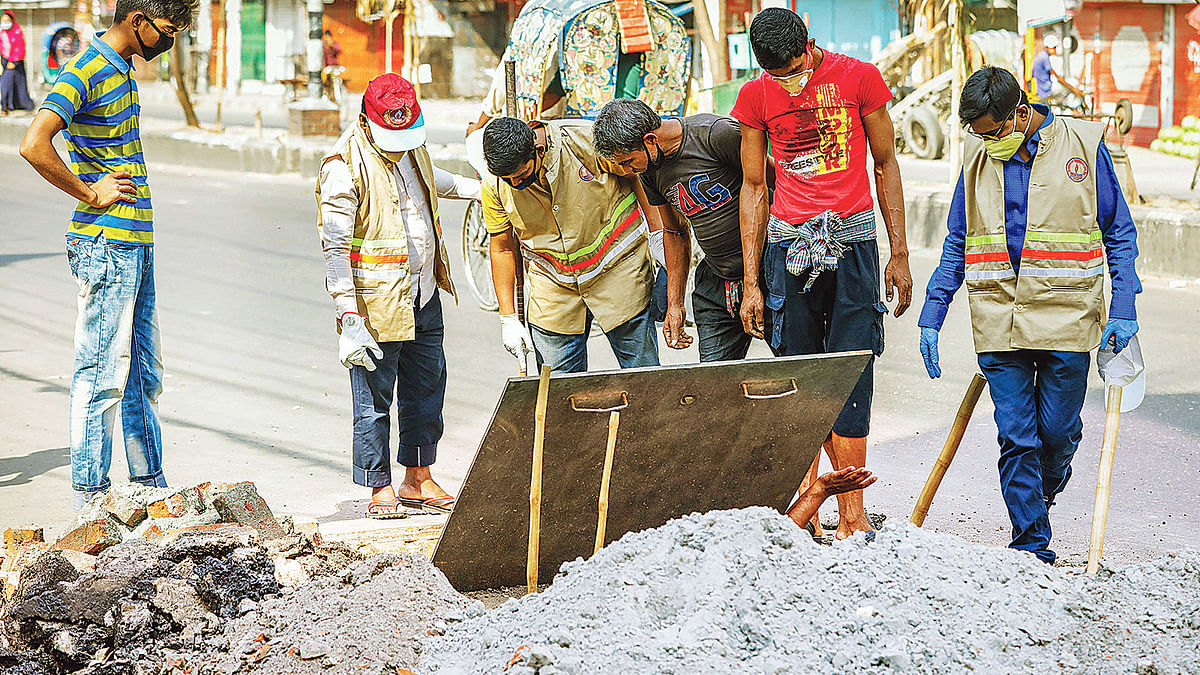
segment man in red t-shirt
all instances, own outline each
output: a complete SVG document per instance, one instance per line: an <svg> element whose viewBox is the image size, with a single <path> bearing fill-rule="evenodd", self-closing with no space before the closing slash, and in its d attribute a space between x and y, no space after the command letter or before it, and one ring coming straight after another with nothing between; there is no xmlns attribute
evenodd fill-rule
<svg viewBox="0 0 1200 675"><path fill-rule="evenodd" d="M893 126L885 104L893 97L874 65L816 47L800 17L790 10L771 8L759 12L749 28L750 43L764 74L742 86L731 115L741 123L743 179L739 200L744 264L744 295L741 314L745 332L766 339L777 356L859 350L882 354L884 305L879 298L880 273L873 204L866 167L867 150L872 155L879 201L890 242L891 257L883 277L888 302L898 295L895 316L899 317L910 305L912 285L904 227L904 206L899 168L895 156ZM873 382L873 357L834 425L824 446L835 468L865 465ZM861 490L839 495L839 539L870 528L863 506ZM766 161L768 140L776 171L775 197L768 208Z"/></svg>

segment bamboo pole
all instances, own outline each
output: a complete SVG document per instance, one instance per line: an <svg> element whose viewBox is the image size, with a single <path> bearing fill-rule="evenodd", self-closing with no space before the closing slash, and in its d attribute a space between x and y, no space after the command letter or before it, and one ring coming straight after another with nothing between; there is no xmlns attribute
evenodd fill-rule
<svg viewBox="0 0 1200 675"><path fill-rule="evenodd" d="M1122 390L1121 386L1113 385L1108 388L1106 407L1106 418L1100 460L1086 574L1097 574L1104 544L1112 474L1119 425Z"/></svg>
<svg viewBox="0 0 1200 675"><path fill-rule="evenodd" d="M948 437L917 500L910 522L919 527L923 524L934 496L960 445L966 429L986 383L986 379L977 372L968 387L957 413Z"/></svg>
<svg viewBox="0 0 1200 675"><path fill-rule="evenodd" d="M226 66L226 26L227 20L225 0L220 0L218 7L218 14L220 18L217 36L217 94L216 107L215 130L219 133L223 131L222 120L222 107L225 88Z"/></svg>
<svg viewBox="0 0 1200 675"><path fill-rule="evenodd" d="M696 30L711 60L710 65L710 70L715 85L728 81L727 59L725 53L724 45L715 34L710 19L706 5L705 0L692 0L693 12Z"/></svg>
<svg viewBox="0 0 1200 675"><path fill-rule="evenodd" d="M961 91L965 81L962 26L961 21L962 0L950 0L948 21L950 33L950 49L952 76L951 89L951 104L949 130L949 154L950 180L953 185L961 169L962 126L956 122L961 99Z"/></svg>
<svg viewBox="0 0 1200 675"><path fill-rule="evenodd" d="M182 62L184 54L181 41L176 41L172 48L169 67L171 76L175 83L176 94L184 113L187 126L195 128L201 128L185 83Z"/></svg>
<svg viewBox="0 0 1200 675"><path fill-rule="evenodd" d="M394 4L389 4L389 8L384 12L385 28L385 72L389 73L393 72L393 29L396 12L394 8Z"/></svg>
<svg viewBox="0 0 1200 675"><path fill-rule="evenodd" d="M530 488L530 518L527 563L527 592L537 593L540 535L540 518L542 487L542 466L546 421L546 413L551 369L549 365L542 365L535 410L535 427Z"/></svg>
<svg viewBox="0 0 1200 675"><path fill-rule="evenodd" d="M611 472L613 463L620 419L620 411L612 411L609 417L609 430L598 502L598 520L593 554L597 553L604 546L608 511L608 498Z"/></svg>

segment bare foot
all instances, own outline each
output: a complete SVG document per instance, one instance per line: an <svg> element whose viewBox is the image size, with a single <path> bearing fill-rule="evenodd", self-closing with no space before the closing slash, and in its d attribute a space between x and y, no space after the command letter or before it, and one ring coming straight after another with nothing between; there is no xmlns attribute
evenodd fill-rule
<svg viewBox="0 0 1200 675"><path fill-rule="evenodd" d="M408 499L427 499L448 496L447 492L431 477L429 467L408 467L404 480L396 490L398 496Z"/></svg>
<svg viewBox="0 0 1200 675"><path fill-rule="evenodd" d="M388 485L383 487L373 489L372 494L371 501L383 503L388 503L396 501L397 495L392 485Z"/></svg>

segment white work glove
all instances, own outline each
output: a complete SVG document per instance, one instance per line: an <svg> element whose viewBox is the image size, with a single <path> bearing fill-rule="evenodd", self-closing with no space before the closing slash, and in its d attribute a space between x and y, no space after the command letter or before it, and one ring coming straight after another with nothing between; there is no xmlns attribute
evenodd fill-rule
<svg viewBox="0 0 1200 675"><path fill-rule="evenodd" d="M653 260L661 267L666 268L665 256L664 237L664 230L651 230L648 232L650 252Z"/></svg>
<svg viewBox="0 0 1200 675"><path fill-rule="evenodd" d="M527 354L532 350L531 339L528 332L518 319L517 314L500 315L502 334L502 342L504 346L514 357L523 362Z"/></svg>
<svg viewBox="0 0 1200 675"><path fill-rule="evenodd" d="M356 365L363 366L369 371L374 371L376 367L374 362L368 353L373 354L375 359L382 359L383 352L369 332L361 315L353 312L346 312L341 316L340 321L342 330L339 339L339 359L345 367L350 368Z"/></svg>

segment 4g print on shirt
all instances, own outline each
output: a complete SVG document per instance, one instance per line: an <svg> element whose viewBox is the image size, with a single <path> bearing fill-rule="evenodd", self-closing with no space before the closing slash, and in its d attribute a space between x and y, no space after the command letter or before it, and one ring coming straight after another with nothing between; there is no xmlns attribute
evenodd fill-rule
<svg viewBox="0 0 1200 675"><path fill-rule="evenodd" d="M797 126L798 131L792 131L796 152L792 159L779 165L784 171L806 177L835 173L849 169L849 149L852 121L847 109L847 103L837 83L822 83L814 88L815 106L812 101L802 101L800 105L812 108L799 113L803 123Z"/></svg>
<svg viewBox="0 0 1200 675"><path fill-rule="evenodd" d="M731 201L733 197L726 187L711 179L708 173L702 173L691 176L686 187L682 182L676 183L667 196L675 208L686 216L692 216L705 209L715 209Z"/></svg>

